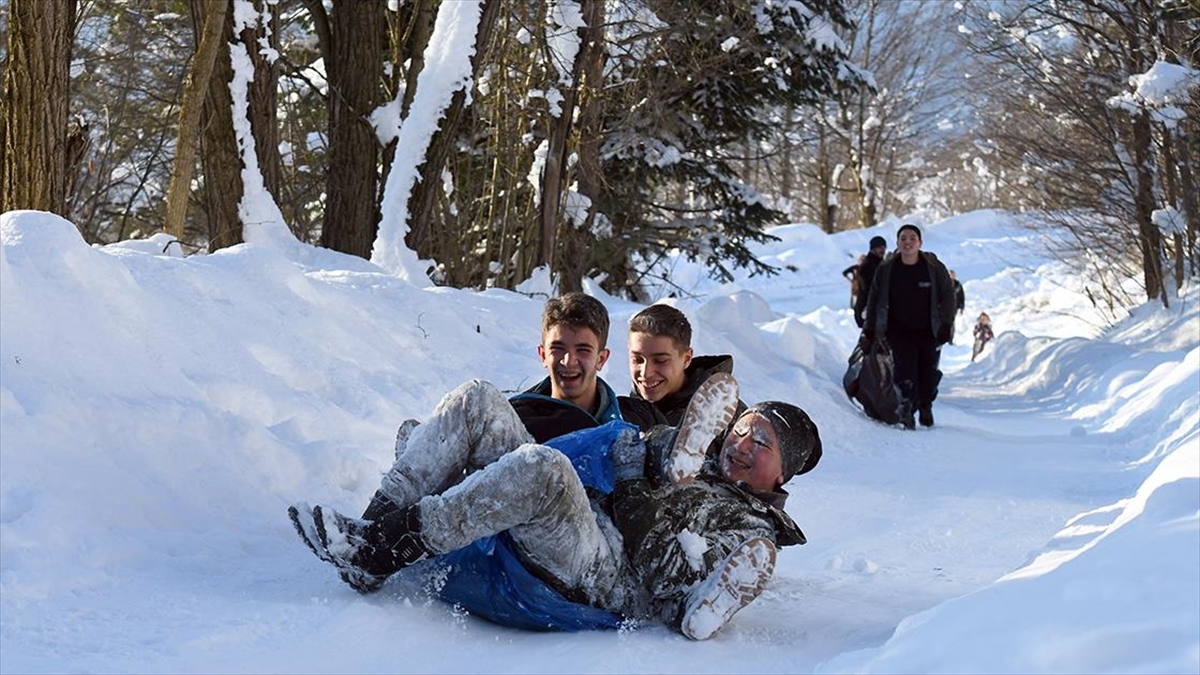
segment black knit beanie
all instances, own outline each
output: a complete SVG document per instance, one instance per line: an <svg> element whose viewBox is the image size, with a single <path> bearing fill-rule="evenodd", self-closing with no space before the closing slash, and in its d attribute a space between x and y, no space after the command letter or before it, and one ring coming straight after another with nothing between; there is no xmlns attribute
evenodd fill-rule
<svg viewBox="0 0 1200 675"><path fill-rule="evenodd" d="M755 412L769 420L780 442L783 473L783 482L787 483L794 475L806 473L816 466L822 455L822 446L817 427L803 410L791 404L777 401L764 401L749 407L743 414Z"/></svg>

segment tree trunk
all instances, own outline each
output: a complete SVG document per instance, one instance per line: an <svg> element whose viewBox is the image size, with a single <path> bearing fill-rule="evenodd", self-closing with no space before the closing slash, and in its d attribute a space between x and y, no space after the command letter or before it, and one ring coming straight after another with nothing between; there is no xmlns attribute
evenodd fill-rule
<svg viewBox="0 0 1200 675"><path fill-rule="evenodd" d="M590 200L586 218L579 230L591 237L595 227L598 207L603 198L603 165L600 155L602 141L602 122L604 115L604 98L605 34L605 3L598 0L585 0L583 10L585 26L581 36L582 43L577 65L575 85L577 89L579 113L578 118L579 129L577 178L579 193ZM623 288L628 283L628 279L618 280ZM628 292L635 294L635 289L624 288Z"/></svg>
<svg viewBox="0 0 1200 675"><path fill-rule="evenodd" d="M817 176L817 188L819 192L819 201L822 230L828 234L833 234L835 226L837 206L833 197L837 188L833 180L833 171L830 166L831 150L828 140L829 133L824 122L819 122L817 126L817 136L818 140L816 164Z"/></svg>
<svg viewBox="0 0 1200 675"><path fill-rule="evenodd" d="M795 181L794 175L796 171L793 158L795 147L790 131L794 128L796 116L796 106L789 102L784 109L783 118L786 122L785 131L781 134L782 148L780 155L778 188L780 195L794 204L793 193ZM796 220L797 216L794 205L789 209L788 216L790 221Z"/></svg>
<svg viewBox="0 0 1200 675"><path fill-rule="evenodd" d="M246 28L239 37L246 47L255 70L249 91L248 112L255 143L256 156L265 187L277 204L281 202L282 160L279 148L278 106L277 95L279 72L277 63L264 54L260 41L268 38L270 48L279 53L279 4L265 0L254 0L260 16L267 16L267 24L258 23L252 28Z"/></svg>
<svg viewBox="0 0 1200 675"><path fill-rule="evenodd" d="M204 175L203 198L210 252L244 242L243 231L238 210L244 191L241 173L242 165L238 150L232 115L232 96L230 85L233 74L228 44L233 38L233 13L226 10L222 34L224 47L217 56L206 94L201 135L201 158ZM215 10L213 2L194 2L195 11L204 14Z"/></svg>
<svg viewBox="0 0 1200 675"><path fill-rule="evenodd" d="M189 198L191 180L195 159L195 139L198 133L202 114L203 98L208 88L217 54L224 45L220 40L225 24L225 15L228 8L228 2L210 2L210 7L203 11L203 29L200 35L199 43L184 83L175 148L175 154L171 178L166 196L165 231L180 240L184 240L184 226Z"/></svg>
<svg viewBox="0 0 1200 675"><path fill-rule="evenodd" d="M1176 161L1169 162L1167 170L1176 172L1178 177L1180 209L1185 219L1185 228L1178 241L1177 283L1182 283L1188 267L1193 275L1200 274L1200 246L1196 243L1200 232L1200 207L1192 165L1192 157L1189 147L1189 138L1185 135L1181 137L1171 133L1170 139L1179 141L1176 147Z"/></svg>
<svg viewBox="0 0 1200 675"><path fill-rule="evenodd" d="M407 13L408 20L391 29L392 50L391 59L393 70L398 72L400 64L407 62L408 66L403 75L404 93L401 103L400 114L401 119L407 118L415 94L417 79L424 66L424 52L431 36L434 19L433 6L434 0L417 0L413 3L404 5L401 14ZM394 158L397 142L393 140L383 151L380 185L377 195L377 208L381 206L384 191ZM393 80L397 89L400 81L399 75L394 75Z"/></svg>
<svg viewBox="0 0 1200 675"><path fill-rule="evenodd" d="M0 100L0 212L16 209L42 210L66 216L67 178L67 149L69 106L70 63L76 4L74 0L10 0L10 21L7 52L8 58Z"/></svg>
<svg viewBox="0 0 1200 675"><path fill-rule="evenodd" d="M420 180L413 186L409 201L409 232L406 238L408 245L422 258L435 259L439 257L432 240L433 223L437 217L434 207L437 197L443 190L440 176L456 140L465 110L465 92L461 88L454 94L442 121L430 142L425 161L420 167ZM481 68L480 55L484 53L492 37L502 3L498 0L484 0L480 16L475 53L471 58L473 74L477 76Z"/></svg>
<svg viewBox="0 0 1200 675"><path fill-rule="evenodd" d="M1148 299L1159 297L1165 307L1170 305L1162 282L1161 233L1152 221L1152 213L1154 208L1153 179L1150 152L1151 133L1149 115L1144 111L1139 111L1133 115L1133 148L1135 176L1134 212L1142 259L1143 277Z"/></svg>
<svg viewBox="0 0 1200 675"><path fill-rule="evenodd" d="M1183 210L1183 200L1180 190L1174 150L1174 139L1172 131L1164 126L1160 128L1161 140L1161 159L1157 168L1164 179L1165 197L1167 204L1173 207L1182 214ZM1174 290L1178 291L1183 286L1184 278L1184 252L1182 231L1169 238L1174 252L1172 274L1174 278Z"/></svg>
<svg viewBox="0 0 1200 675"><path fill-rule="evenodd" d="M1184 191L1185 221L1186 226L1184 239L1184 243L1192 274L1200 276L1200 201L1195 190L1186 187ZM1195 177L1192 160L1193 155L1188 149L1186 139L1180 148L1180 154L1181 160L1179 166L1181 180L1184 186L1196 186L1200 183ZM1195 135L1200 136L1200 132Z"/></svg>
<svg viewBox="0 0 1200 675"><path fill-rule="evenodd" d="M873 157L869 154L866 124L869 111L868 100L873 94L865 89L860 89L856 94L857 113L854 120L854 130L851 153L859 211L859 228L869 228L875 224L874 182L875 178L872 166ZM877 5L876 0L867 0L867 22L866 37L862 59L863 64L873 63L872 55L876 33L874 29L876 19Z"/></svg>
<svg viewBox="0 0 1200 675"><path fill-rule="evenodd" d="M549 119L548 147L541 185L542 198L539 213L540 233L537 265L547 265L553 275L557 272L560 279L560 292L582 291L582 279L587 261L585 242L587 233L575 231L569 218L560 217L563 198L569 184L567 166L570 135L575 125L575 110L581 84L587 72L597 70L593 62L601 57L604 13L603 0L582 0L581 8L586 20L578 35L580 44L572 69L572 86L561 89L562 97L559 115ZM564 244L560 262L555 261L556 245L560 239ZM564 237L557 236L561 226Z"/></svg>
<svg viewBox="0 0 1200 675"><path fill-rule="evenodd" d="M584 143L589 144L586 151L588 166L579 165L577 174L581 192L585 197L584 181L590 181L586 189L598 194L601 177L600 147L601 79L604 75L604 0L581 0L584 27L580 29L580 48L571 67L571 88L563 91L562 112L551 122L550 147L546 154L546 173L542 174L541 195L542 263L550 265L551 275L559 276L559 292L566 293L583 290L583 275L587 273L591 257L587 254L593 239L592 227L595 223L595 203L594 199L581 226L559 216L563 197L569 182L565 169L568 156L568 140L574 126L576 102L580 103L580 122L588 127L577 131L581 161L584 154ZM547 234L553 247L554 232L559 226L564 228L563 245L557 263L553 248L547 246Z"/></svg>
<svg viewBox="0 0 1200 675"><path fill-rule="evenodd" d="M334 0L329 27L329 57L326 61L328 76L329 149L326 182L326 208L320 243L324 247L369 259L378 226L377 194L379 182L378 165L380 146L373 128L366 119L381 102L383 43L386 33L384 3L353 0Z"/></svg>

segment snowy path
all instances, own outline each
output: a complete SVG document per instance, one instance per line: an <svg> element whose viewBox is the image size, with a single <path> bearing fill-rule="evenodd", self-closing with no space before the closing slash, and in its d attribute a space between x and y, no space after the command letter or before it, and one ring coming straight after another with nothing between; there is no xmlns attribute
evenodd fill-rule
<svg viewBox="0 0 1200 675"><path fill-rule="evenodd" d="M299 542L284 513L288 504L301 500L361 510L391 458L395 425L406 417L424 416L443 393L472 373L514 389L540 378L534 353L541 302L513 293L414 288L351 259L314 249L304 265L256 245L188 258L163 257L157 240L90 248L71 224L46 214L3 215L0 338L0 673L51 672L681 672L903 671L908 672L1195 672L1200 663L1200 325L1194 288L1169 313L1149 308L1104 336L1090 339L1087 300L1061 268L1007 269L970 242L1021 235L989 211L930 226L929 238L958 258L970 306L987 307L1001 328L984 359L968 366L967 345L947 348L935 429L906 432L870 421L848 402L840 386L844 355L856 337L838 272L874 231L825 235L812 226L786 226L772 254L807 266L794 274L714 288L681 304L694 320L698 353L737 354L736 373L746 400L783 399L804 406L819 426L826 453L815 471L792 481L788 506L810 541L782 551L768 591L712 640L695 644L657 624L614 633L530 633L490 625L428 598L415 573L400 574L372 597L358 596ZM629 391L625 336L618 328L608 338L614 355L603 375L617 391ZM993 582L1045 553L1071 553L1086 552L1018 583ZM605 297L616 328L641 307Z"/></svg>
<svg viewBox="0 0 1200 675"><path fill-rule="evenodd" d="M394 579L378 596L361 597L340 583L330 569L305 552L280 509L243 521L239 532L197 531L159 542L172 557L171 564L142 568L124 565L116 548L111 571L93 570L100 583L79 593L80 610L60 617L53 632L6 617L6 638L58 653L51 669L156 672L177 671L193 661L212 671L272 671L279 664L314 672L347 670L473 672L618 672L642 668L646 655L681 672L724 672L735 662L747 672L808 672L834 655L883 643L902 618L984 586L1029 560L1072 516L1112 500L1132 479L1114 479L1114 492L1097 491L1097 474L1114 473L1113 453L1100 437L1088 436L1069 446L1064 441L1076 423L1051 414L969 412L979 401L958 396L950 377L934 429L905 432L868 421L840 400L824 411L838 418L823 425L827 452L818 472L797 481L789 508L809 536L810 544L784 550L769 590L715 640L697 645L656 625L621 634L537 634L510 630L460 615L426 596L412 579ZM605 644L606 662L596 663L591 649L573 650L573 646ZM1004 397L989 400L990 409L1006 409ZM79 644L78 653L60 648Z"/></svg>

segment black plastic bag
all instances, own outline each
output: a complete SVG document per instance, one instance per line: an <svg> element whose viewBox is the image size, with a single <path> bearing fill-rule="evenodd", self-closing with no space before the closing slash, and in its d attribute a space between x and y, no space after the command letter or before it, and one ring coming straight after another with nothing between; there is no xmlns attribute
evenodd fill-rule
<svg viewBox="0 0 1200 675"><path fill-rule="evenodd" d="M852 401L856 400L856 397L859 386L859 379L862 368L864 357L863 351L860 345L856 345L848 360L848 366L842 381L844 389L847 395Z"/></svg>
<svg viewBox="0 0 1200 675"><path fill-rule="evenodd" d="M860 345L856 347L849 360L849 366L843 378L843 386L848 396L859 403L868 416L887 424L895 424L900 421L899 408L901 400L893 379L894 366L890 350L876 342L872 342L865 354Z"/></svg>

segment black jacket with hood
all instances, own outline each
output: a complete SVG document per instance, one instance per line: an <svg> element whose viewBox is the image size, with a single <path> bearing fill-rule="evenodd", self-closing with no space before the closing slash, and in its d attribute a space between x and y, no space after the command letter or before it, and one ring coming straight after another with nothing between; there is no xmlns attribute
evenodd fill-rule
<svg viewBox="0 0 1200 675"><path fill-rule="evenodd" d="M930 322L931 334L936 340L944 326L953 327L956 310L953 283L946 268L932 252L919 251L920 258L928 267L932 282L930 286L930 305L931 311ZM864 333L874 338L885 337L888 331L889 311L889 298L891 274L895 265L903 264L896 253L880 264L875 273L869 300L867 304L864 328Z"/></svg>
<svg viewBox="0 0 1200 675"><path fill-rule="evenodd" d="M714 373L726 373L732 375L733 369L733 355L703 355L694 357L685 371L685 381L680 390L671 394L656 402L645 401L634 385L629 396L619 397L622 413L626 420L637 425L643 430L647 430L655 425L664 424L671 426L678 426L692 397L700 385ZM741 413L747 406L739 399L737 414Z"/></svg>

